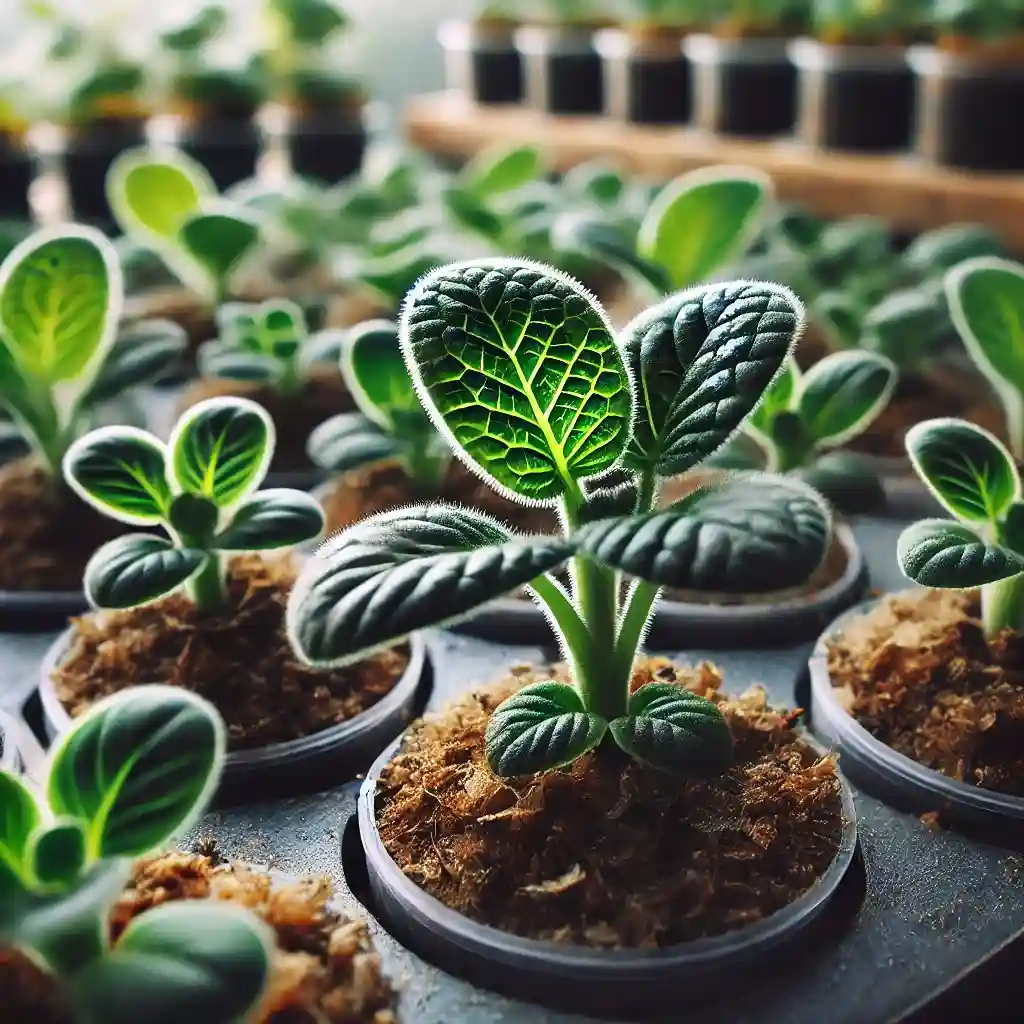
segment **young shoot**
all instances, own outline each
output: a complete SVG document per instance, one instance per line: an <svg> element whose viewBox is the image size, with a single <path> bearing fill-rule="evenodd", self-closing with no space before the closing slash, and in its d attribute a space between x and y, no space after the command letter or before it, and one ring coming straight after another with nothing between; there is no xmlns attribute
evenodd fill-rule
<svg viewBox="0 0 1024 1024"><path fill-rule="evenodd" d="M183 413L166 444L148 432L134 428L111 426L95 430L72 445L63 461L66 481L83 499L104 514L127 524L163 527L169 538L137 533L122 536L104 545L91 557L84 574L84 590L92 606L103 609L126 609L157 601L184 586L199 613L217 612L229 604L224 573L226 557L244 552L281 550L310 540L320 535L325 522L318 503L306 493L284 488L258 490L274 453L275 433L271 419L262 407L246 399L224 397L203 401Z"/></svg>
<svg viewBox="0 0 1024 1024"><path fill-rule="evenodd" d="M141 322L117 334L123 303L122 277L115 248L101 233L88 228L68 226L38 231L19 244L0 265L0 406L9 413L19 433L54 478L59 480L62 460L70 444L87 428L100 406L164 375L180 358L186 346L185 332L175 324L160 320Z"/></svg>
<svg viewBox="0 0 1024 1024"><path fill-rule="evenodd" d="M342 341L340 361L342 376L359 411L334 416L316 428L309 438L307 452L312 462L331 473L342 474L384 461L397 461L420 493L429 496L436 494L451 461L450 449L422 407L400 347L398 324L378 319L351 328Z"/></svg>
<svg viewBox="0 0 1024 1024"><path fill-rule="evenodd" d="M896 43L910 41L926 22L930 0L902 0L880 3L876 0L812 0L812 21L816 34L825 41L860 44Z"/></svg>
<svg viewBox="0 0 1024 1024"><path fill-rule="evenodd" d="M713 703L674 685L650 684L629 693L633 665L662 587L733 593L767 592L803 583L822 561L829 543L830 521L824 500L801 482L760 473L726 478L660 510L656 505L660 482L699 465L739 429L784 366L802 327L803 311L795 296L778 286L740 282L685 291L668 297L616 337L602 306L578 282L553 269L524 260L492 260L441 267L422 280L406 301L399 328L403 356L424 408L457 457L510 501L560 509L563 531L551 536L514 535L496 521L474 510L434 502L375 515L336 535L309 560L289 598L286 625L298 656L313 665L349 664L422 628L454 622L500 596L527 585L545 610L572 668L574 686L551 681L526 687L496 710L486 734L487 758L496 774L509 777L555 768L606 742L666 771L720 771L731 761L731 732ZM555 575L568 562L571 582L565 589ZM613 471L627 480L615 488L604 483Z"/></svg>
<svg viewBox="0 0 1024 1024"><path fill-rule="evenodd" d="M998 439L984 429L959 419L941 418L917 424L907 433L906 446L915 470L938 501L956 520L928 519L906 528L898 542L898 558L902 570L910 580L931 588L962 590L980 588L984 631L991 640L1007 629L1019 634L1024 630L1024 498L1016 463Z"/></svg>
<svg viewBox="0 0 1024 1024"><path fill-rule="evenodd" d="M271 938L267 926L241 908L210 900L171 902L147 911L132 921L113 944L110 937L112 911L130 877L133 860L166 846L199 818L216 789L225 755L225 729L213 706L179 687L148 685L127 689L94 705L52 746L44 779L38 790L20 777L0 771L0 943L23 950L57 981L79 1024L129 1024L158 1020L164 1024L217 1024L244 1019L261 998L270 973Z"/></svg>

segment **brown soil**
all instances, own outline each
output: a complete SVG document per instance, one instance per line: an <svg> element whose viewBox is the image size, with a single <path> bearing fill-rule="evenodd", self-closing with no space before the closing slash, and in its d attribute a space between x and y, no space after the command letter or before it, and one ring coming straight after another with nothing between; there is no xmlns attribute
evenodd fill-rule
<svg viewBox="0 0 1024 1024"><path fill-rule="evenodd" d="M544 533L554 531L558 520L550 510L517 505L495 492L460 462L454 459L438 493L426 495L418 493L403 469L397 463L380 463L342 476L322 499L327 521L326 533L331 533L348 527L368 516L412 503L426 501L446 501L478 509L523 532Z"/></svg>
<svg viewBox="0 0 1024 1024"><path fill-rule="evenodd" d="M981 631L979 599L976 594L937 590L892 596L847 626L842 637L829 645L829 670L840 701L871 734L895 750L947 776L969 784L1017 796L1024 796L1024 641L1009 634L988 646Z"/></svg>
<svg viewBox="0 0 1024 1024"><path fill-rule="evenodd" d="M348 668L321 671L297 662L285 634L284 616L287 596L296 575L292 565L247 554L230 563L228 578L232 609L199 618L191 601L181 594L129 611L93 613L73 620L78 632L71 649L54 678L56 694L70 715L77 716L103 697L139 683L157 682L184 687L212 701L226 721L230 750L257 748L310 735L350 719L377 703L395 686L409 662L408 648L391 649Z"/></svg>
<svg viewBox="0 0 1024 1024"><path fill-rule="evenodd" d="M684 780L656 772L607 749L583 756L568 769L511 781L495 779L484 762L483 739L488 719L501 700L530 682L568 676L562 665L546 673L520 668L500 683L468 694L441 714L418 721L378 783L377 819L385 846L406 875L435 898L473 919L525 937L604 948L665 947L742 928L772 914L804 894L834 861L843 831L840 783L832 757L819 758L791 729L791 719L767 709L763 692L755 690L733 701L720 695L721 676L712 665L680 669L665 659L649 658L637 663L633 688L653 680L674 681L716 701L730 723L736 743L736 764L719 778Z"/></svg>
<svg viewBox="0 0 1024 1024"><path fill-rule="evenodd" d="M984 39L964 35L944 34L938 38L936 44L939 49L957 55L970 57L997 65L1006 65L1016 70L1024 60L1024 33L1017 33L1001 39Z"/></svg>
<svg viewBox="0 0 1024 1024"><path fill-rule="evenodd" d="M24 592L41 591L80 592L86 563L99 546L127 531L128 527L102 515L83 502L72 492L52 479L34 459L23 457L0 468L0 590Z"/></svg>
<svg viewBox="0 0 1024 1024"><path fill-rule="evenodd" d="M382 973L379 953L375 952L364 922L345 917L327 905L332 891L329 879L310 877L294 882L277 882L244 866L225 864L215 855L179 853L158 855L139 862L111 917L111 934L115 942L130 921L151 908L174 901L210 899L227 901L253 911L272 928L276 941L268 990L252 1017L253 1024L394 1024L396 996ZM39 1024L73 1024L73 1018L50 979L20 955L0 950L0 999L5 1021Z"/></svg>

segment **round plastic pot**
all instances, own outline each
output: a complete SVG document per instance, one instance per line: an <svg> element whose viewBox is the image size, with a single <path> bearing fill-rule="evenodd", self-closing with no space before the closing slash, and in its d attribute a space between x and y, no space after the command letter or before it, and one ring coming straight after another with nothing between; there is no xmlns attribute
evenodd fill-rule
<svg viewBox="0 0 1024 1024"><path fill-rule="evenodd" d="M966 169L1000 171L1024 171L1024 134L1021 130L1021 112L1024 108L1024 66L988 63L983 58L966 55L954 55L932 47L912 47L908 52L908 60L917 77L917 118L916 147L918 154L937 164Z"/></svg>
<svg viewBox="0 0 1024 1024"><path fill-rule="evenodd" d="M781 594L778 603L753 605L719 605L663 599L657 606L647 641L651 648L669 649L683 645L746 647L773 646L812 639L840 612L862 599L869 585L868 567L851 529L843 523L836 526L836 536L847 553L847 568L841 578L814 596L787 597ZM533 644L551 639L551 626L538 606L531 599L503 598L484 607L472 617L448 627L461 633L509 644Z"/></svg>
<svg viewBox="0 0 1024 1024"><path fill-rule="evenodd" d="M527 105L535 110L554 114L577 115L597 115L604 111L604 95L603 62L594 45L594 32L588 28L527 26L516 30L514 39L524 61L524 92Z"/></svg>
<svg viewBox="0 0 1024 1024"><path fill-rule="evenodd" d="M219 803L237 803L319 789L349 781L370 764L382 747L401 734L412 718L420 688L428 677L429 663L425 641L415 633L407 642L410 656L407 668L392 690L379 702L355 717L310 736L249 750L228 753L217 796ZM41 664L39 690L45 729L51 741L70 725L71 718L57 697L51 678L71 647L76 630L72 627L60 634L48 650Z"/></svg>
<svg viewBox="0 0 1024 1024"><path fill-rule="evenodd" d="M683 41L683 49L694 68L694 123L700 128L720 134L753 137L769 137L789 134L793 129L796 110L797 72L788 55L788 42L784 39L721 39L707 34L693 34Z"/></svg>
<svg viewBox="0 0 1024 1024"><path fill-rule="evenodd" d="M798 900L763 920L737 931L660 950L605 951L522 938L470 920L423 891L401 871L383 845L376 822L375 801L377 780L402 745L400 740L391 745L372 766L359 792L358 823L377 915L391 934L425 959L475 984L513 994L529 993L531 1000L582 1013L629 1015L667 1009L679 1010L680 991L692 996L697 990L718 984L752 965L768 963L782 948L803 935L826 908L850 867L857 843L856 815L851 788L841 776L845 828L839 851L825 874ZM820 754L825 754L809 736L807 740Z"/></svg>
<svg viewBox="0 0 1024 1024"><path fill-rule="evenodd" d="M69 201L75 219L96 225L109 231L116 230L113 217L106 199L106 178L111 163L125 149L140 146L146 141L145 123L139 119L120 123L99 125L76 130L67 138L63 158Z"/></svg>
<svg viewBox="0 0 1024 1024"><path fill-rule="evenodd" d="M215 119L188 123L182 126L178 139L179 148L204 166L221 192L240 182L255 178L263 146L262 132L253 121Z"/></svg>
<svg viewBox="0 0 1024 1024"><path fill-rule="evenodd" d="M811 729L840 752L843 768L856 783L889 803L919 812L939 811L951 819L977 824L1024 823L1024 799L972 786L943 775L897 752L870 734L837 700L828 667L828 642L843 632L844 627L879 604L880 600L871 600L847 611L830 625L819 640L809 661L811 700Z"/></svg>
<svg viewBox="0 0 1024 1024"><path fill-rule="evenodd" d="M881 152L905 150L911 146L914 119L915 81L903 49L862 46L829 46L812 39L798 39L789 45L789 54L799 73L797 135L805 144L826 149Z"/></svg>
<svg viewBox="0 0 1024 1024"><path fill-rule="evenodd" d="M84 592L58 591L12 591L0 590L0 632L35 632L48 631L66 626L68 618L83 614L89 607Z"/></svg>
<svg viewBox="0 0 1024 1024"><path fill-rule="evenodd" d="M446 81L448 89L459 93L476 103L486 105L516 104L523 100L523 59L514 42L511 26L483 25L465 22L446 22L438 30L438 39L444 51Z"/></svg>
<svg viewBox="0 0 1024 1024"><path fill-rule="evenodd" d="M691 117L692 99L690 63L680 50L679 39L668 36L654 37L639 37L620 30L608 29L595 34L595 47L603 59L606 113L617 120L639 124L663 125L688 123Z"/></svg>
<svg viewBox="0 0 1024 1024"><path fill-rule="evenodd" d="M296 113L291 117L285 142L287 147L291 169L294 174L326 184L336 184L358 174L362 167L368 139L366 128L361 117L355 114L339 112Z"/></svg>
<svg viewBox="0 0 1024 1024"><path fill-rule="evenodd" d="M0 134L0 219L27 221L32 218L29 190L36 174L36 161L23 141Z"/></svg>

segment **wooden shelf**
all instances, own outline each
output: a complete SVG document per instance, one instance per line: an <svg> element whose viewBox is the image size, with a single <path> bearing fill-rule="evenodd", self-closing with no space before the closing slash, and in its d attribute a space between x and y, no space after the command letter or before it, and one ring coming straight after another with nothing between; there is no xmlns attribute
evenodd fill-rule
<svg viewBox="0 0 1024 1024"><path fill-rule="evenodd" d="M488 146L529 142L540 144L556 170L564 170L589 159L602 156L621 167L651 179L666 180L688 170L712 164L756 166L773 176L780 199L799 203L824 219L864 214L882 217L900 231L917 232L956 222L984 222L998 231L1012 250L1024 253L1024 175L977 174L934 167L909 156L852 155L818 152L786 140L765 142L724 138L689 129L622 125L603 118L548 117L523 108L479 108L455 93L416 97L405 108L405 131L411 143L442 158L462 162Z"/></svg>

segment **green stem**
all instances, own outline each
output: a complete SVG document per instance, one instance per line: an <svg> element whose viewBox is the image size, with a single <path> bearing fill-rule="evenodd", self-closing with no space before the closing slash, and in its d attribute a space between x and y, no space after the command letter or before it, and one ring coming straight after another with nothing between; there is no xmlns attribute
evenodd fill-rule
<svg viewBox="0 0 1024 1024"><path fill-rule="evenodd" d="M628 678L632 671L633 664L640 647L646 626L649 620L655 603L661 591L660 587L654 584L638 581L631 591L618 633L614 656L615 672Z"/></svg>
<svg viewBox="0 0 1024 1024"><path fill-rule="evenodd" d="M557 628L570 660L577 675L591 671L591 649L590 638L585 625L573 603L560 584L551 577L545 574L532 581L530 585L536 596L547 609Z"/></svg>
<svg viewBox="0 0 1024 1024"><path fill-rule="evenodd" d="M989 639L993 639L1006 630L1011 630L1017 634L1024 633L1024 572L1008 579L986 585L981 588L982 609L982 619L985 636Z"/></svg>
<svg viewBox="0 0 1024 1024"><path fill-rule="evenodd" d="M102 912L108 910L107 906L97 908L89 904L73 912L63 914L59 928L49 928L33 941L33 948L44 960L54 975L65 980L92 964L104 958L108 952L104 917ZM76 897L72 896L66 904L70 907L74 905Z"/></svg>
<svg viewBox="0 0 1024 1024"><path fill-rule="evenodd" d="M209 552L209 558L203 569L188 581L187 588L189 595L199 614L207 614L224 608L229 601L219 557L213 552Z"/></svg>
<svg viewBox="0 0 1024 1024"><path fill-rule="evenodd" d="M451 459L448 453L440 455L432 451L430 444L411 444L406 446L403 460L407 474L413 482L417 493L428 495L436 495L449 467Z"/></svg>
<svg viewBox="0 0 1024 1024"><path fill-rule="evenodd" d="M640 480L635 507L635 514L640 515L645 514L653 508L656 498L656 479L653 470L646 468Z"/></svg>
<svg viewBox="0 0 1024 1024"><path fill-rule="evenodd" d="M299 369L298 360L293 357L283 361L282 371L278 379L278 389L280 393L287 395L294 395L302 389L303 379Z"/></svg>

